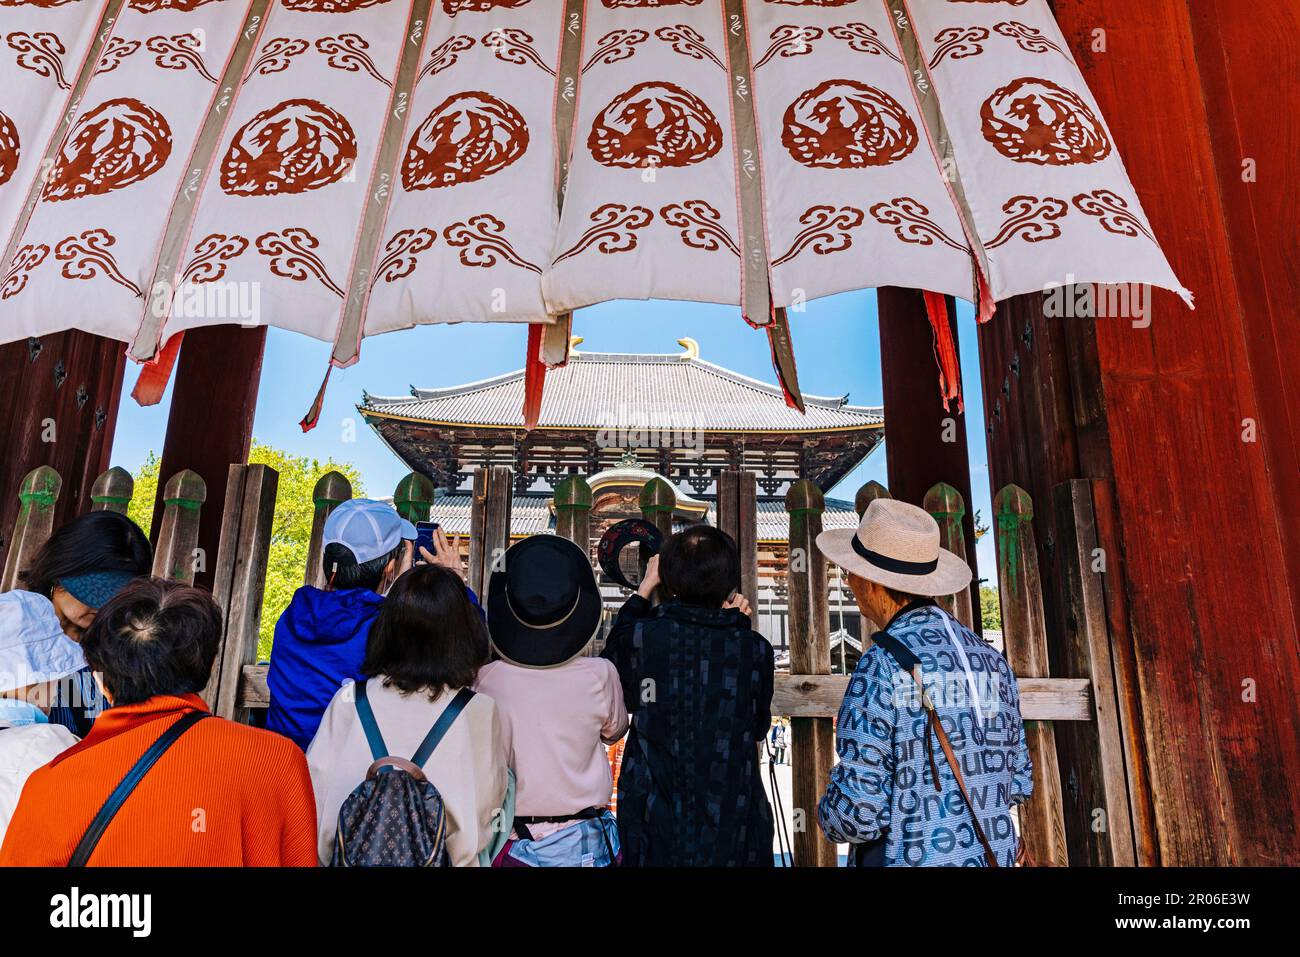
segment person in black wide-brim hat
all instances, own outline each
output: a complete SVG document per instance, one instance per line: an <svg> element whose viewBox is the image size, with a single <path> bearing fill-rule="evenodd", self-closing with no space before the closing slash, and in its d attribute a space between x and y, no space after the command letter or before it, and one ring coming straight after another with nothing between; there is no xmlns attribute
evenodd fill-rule
<svg viewBox="0 0 1300 957"><path fill-rule="evenodd" d="M486 604L491 643L500 657L480 670L476 688L496 700L505 747L512 755L517 784L514 833L495 863L499 866L607 866L619 861L618 828L608 807L612 797L612 775L605 747L623 737L629 721L616 669L605 659L581 656L600 626L602 601L590 559L582 548L559 536L545 534L526 538L512 545L488 580Z"/></svg>

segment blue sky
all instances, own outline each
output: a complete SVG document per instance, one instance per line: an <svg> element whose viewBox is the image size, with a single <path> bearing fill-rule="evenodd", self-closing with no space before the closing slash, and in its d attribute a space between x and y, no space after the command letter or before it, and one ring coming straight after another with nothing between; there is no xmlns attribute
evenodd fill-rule
<svg viewBox="0 0 1300 957"><path fill-rule="evenodd" d="M330 345L273 327L269 332L254 428L254 438L299 455L353 462L360 469L368 494L388 495L407 469L361 420L355 408L363 389L379 395L405 394L409 386L440 387L476 380L521 368L527 327L487 323L427 326L365 339L359 363L333 373L318 428L304 435L298 425L323 377ZM666 301L618 301L583 309L575 316L574 333L584 337L583 350L619 352L678 352L675 340L688 335L699 342L702 358L764 381L775 382L765 335L744 325L735 307ZM877 405L882 402L879 340L874 291L841 294L808 303L804 313L790 315L802 390L811 395L848 395L854 404ZM991 510L973 309L959 301L958 315L974 505L987 521ZM129 363L113 451L113 463L135 472L150 451L161 452L171 389L158 406L141 409L129 396L139 370ZM887 484L883 445L844 479L831 495L850 499L862 483L872 478ZM978 557L981 574L988 579L995 568L991 534L982 540ZM220 408L221 396L213 396L214 408Z"/></svg>

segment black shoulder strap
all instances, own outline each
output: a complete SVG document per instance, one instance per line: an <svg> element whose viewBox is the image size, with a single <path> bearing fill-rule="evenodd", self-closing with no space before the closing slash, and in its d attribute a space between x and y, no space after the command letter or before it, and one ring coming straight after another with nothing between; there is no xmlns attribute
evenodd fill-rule
<svg viewBox="0 0 1300 957"><path fill-rule="evenodd" d="M878 631L872 635L872 641L884 649L902 670L910 674L919 663L919 658L900 640L887 631Z"/></svg>
<svg viewBox="0 0 1300 957"><path fill-rule="evenodd" d="M476 695L472 689L466 687L459 690L456 695L443 711L411 759L413 764L422 768L440 741L467 704Z"/></svg>
<svg viewBox="0 0 1300 957"><path fill-rule="evenodd" d="M175 722L161 734L136 762L110 795L98 812L76 847L68 863L68 867L82 867L86 865L107 828L125 802L147 773L167 750L191 727L203 719L212 716L207 711L191 711Z"/></svg>

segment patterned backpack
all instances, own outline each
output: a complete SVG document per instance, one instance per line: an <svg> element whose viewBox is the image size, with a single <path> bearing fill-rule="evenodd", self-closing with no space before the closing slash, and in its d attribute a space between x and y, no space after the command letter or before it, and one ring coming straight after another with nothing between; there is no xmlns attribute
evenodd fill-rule
<svg viewBox="0 0 1300 957"><path fill-rule="evenodd" d="M395 866L402 867L449 867L445 808L441 795L421 770L433 751L475 692L463 687L446 707L410 760L390 755L366 695L366 681L355 684L356 709L374 759L363 782L351 792L340 807L331 867Z"/></svg>

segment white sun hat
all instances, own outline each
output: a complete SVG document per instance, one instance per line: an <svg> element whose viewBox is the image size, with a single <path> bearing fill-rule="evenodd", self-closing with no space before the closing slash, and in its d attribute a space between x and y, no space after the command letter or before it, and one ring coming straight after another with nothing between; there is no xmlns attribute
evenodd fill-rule
<svg viewBox="0 0 1300 957"><path fill-rule="evenodd" d="M835 529L822 532L817 538L817 544L825 557L849 573L908 594L933 597L954 594L968 587L972 577L971 569L961 558L940 546L940 529L931 515L919 507L895 499L879 498L871 502L857 529Z"/></svg>
<svg viewBox="0 0 1300 957"><path fill-rule="evenodd" d="M17 590L0 594L0 693L56 680L80 671L87 664L81 647L64 634L50 599L33 592Z"/></svg>

